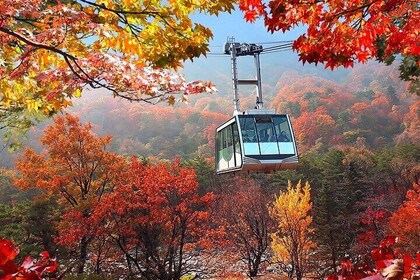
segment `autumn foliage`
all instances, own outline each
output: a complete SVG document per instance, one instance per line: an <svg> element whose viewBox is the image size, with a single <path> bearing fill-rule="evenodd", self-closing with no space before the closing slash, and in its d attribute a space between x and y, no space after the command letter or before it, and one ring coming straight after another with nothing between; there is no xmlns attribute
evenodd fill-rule
<svg viewBox="0 0 420 280"><path fill-rule="evenodd" d="M306 272L307 267L311 252L314 252L316 245L312 240L313 228L311 227L312 219L310 212L312 208L312 204L310 200L310 186L308 181L303 188L300 181L294 188L290 181L286 192L282 192L278 195L270 208L270 214L275 224L275 231L272 235L272 248L276 260L281 263L284 270L288 273L289 277L295 275L298 280L303 278Z"/></svg>
<svg viewBox="0 0 420 280"><path fill-rule="evenodd" d="M419 172L419 147L417 143L418 102L412 102L413 96L406 98L405 84L399 81L394 66L385 67L369 64L365 68L360 65L355 67L341 85L330 80L287 72L278 82L279 91L272 104L278 111L291 114L300 154L300 169L266 175L260 174L245 179L235 176L216 176L211 162L214 127L230 117L226 115L228 103L224 98L192 100L192 107L178 104L174 107L143 105L118 102L114 99L91 95L76 108L83 121L92 121L92 125L83 125L73 116L58 117L42 138L44 150L34 141L28 142L32 148L18 163L19 174L15 182L29 193L13 189L5 173L0 173L0 237L11 239L27 254L35 255L46 248L42 241L55 242L48 251L56 255L67 274L79 273L83 263L83 273L95 273L104 278L187 279L195 277L235 277L239 279L256 274L271 279L299 272L307 277L325 278L332 274L339 279L381 278L396 270L418 275L417 253L418 249L417 200ZM267 206L274 208L275 194L287 195L287 180L292 179L293 187L299 180L311 182L310 198L304 198L306 191L283 200L282 206L290 210L289 228L279 222L287 222L287 216L283 212L270 219ZM297 231L287 230L295 225L310 242L306 246L287 247ZM300 206L309 211L298 220ZM33 202L32 187L38 188L33 194L43 196ZM106 134L118 135L111 143L109 138ZM175 161L169 159L178 154L182 159ZM34 134L41 135L41 128L36 128ZM2 156L2 163L11 163ZM270 226L270 220L276 223L276 227ZM16 257L14 263L22 263Z"/></svg>
<svg viewBox="0 0 420 280"><path fill-rule="evenodd" d="M50 257L49 253L45 251L41 252L38 260L34 260L31 256L25 256L19 265L15 263L17 255L19 254L19 248L14 245L11 241L0 238L0 280L38 280L45 279L52 273L57 270L58 265L55 259Z"/></svg>
<svg viewBox="0 0 420 280"><path fill-rule="evenodd" d="M407 191L406 199L404 202L391 217L389 225L391 231L399 237L398 245L406 250L403 251L410 252L413 254L419 252L420 244L420 187L418 183L413 183L413 189Z"/></svg>
<svg viewBox="0 0 420 280"><path fill-rule="evenodd" d="M417 3L412 1L357 1L353 0L341 1L297 1L275 0L266 1L260 0L240 0L239 5L240 9L244 11L247 21L253 21L258 17L263 17L267 29L272 32L280 31L284 32L302 24L308 27L305 33L297 38L293 44L293 48L299 53L300 61L312 63L324 63L326 67L333 69L338 66L350 67L356 62L364 62L374 58L391 63L396 54L400 54L405 58L401 68L401 78L417 82L416 89L418 93L419 62L420 52L418 37L418 27L420 23L420 14Z"/></svg>
<svg viewBox="0 0 420 280"><path fill-rule="evenodd" d="M220 12L233 10L233 1L204 2L200 1L116 1L107 0L47 1L27 0L23 1L5 0L0 3L0 40L2 48L0 52L0 121L8 130L8 137L28 129L34 120L41 120L51 116L72 104L72 99L80 97L84 89L100 88L116 96L133 101L156 103L163 101L173 105L176 100L185 102L187 95L203 92L216 92L212 83L199 81L187 82L177 70L185 60L198 57L208 52L208 41L213 36L210 29L191 20L188 16L198 11L216 15Z"/></svg>
<svg viewBox="0 0 420 280"><path fill-rule="evenodd" d="M418 276L420 272L420 256L418 253L415 259L411 254L402 254L395 250L394 248L397 242L398 238L394 236L387 236L386 238L382 239L377 247L374 247L370 254L370 257L373 262L364 261L354 264L348 260L342 260L338 273L332 275L327 278L328 280L349 279L412 279Z"/></svg>
<svg viewBox="0 0 420 280"><path fill-rule="evenodd" d="M124 175L128 183L120 184L112 193L106 194L101 202L95 210L94 219L103 224L98 233L109 237L124 257L131 272L148 279L178 279L192 269L186 262L201 248L207 248L208 242L205 238L205 225L209 215L207 208L214 198L210 192L203 196L198 196L198 185L194 171L182 167L178 160L168 165L164 164L151 165L140 162L133 157L128 170Z"/></svg>
<svg viewBox="0 0 420 280"><path fill-rule="evenodd" d="M414 127L417 122L417 115L413 110L417 110L419 105L415 102L399 97L404 91L404 87L398 86L396 77L392 76L396 68L392 66L377 68L369 66L364 67L358 66L352 72L352 76L347 79L344 86L326 79L307 75L303 76L291 73L283 77L278 83L280 89L271 104L278 112L284 112L291 115L293 127L298 144L299 152L304 152L322 143L329 147L340 145L353 145L357 147L364 146L373 149L386 146L391 142L416 142L419 138ZM363 89L363 81L371 70L376 78L370 82L368 89Z"/></svg>
<svg viewBox="0 0 420 280"><path fill-rule="evenodd" d="M178 160L168 165L162 163L155 165L132 158L129 164L122 158L104 150L109 143L110 137L98 137L91 130L91 125L82 125L76 117L69 115L65 117L57 117L54 124L46 129L41 141L47 148L46 153L38 154L28 149L16 166L22 176L14 181L16 185L24 189L35 187L40 189L52 199L56 199L62 211L62 216L57 224L58 234L57 241L68 248L77 247L78 269L79 274L84 271L87 259L96 256L96 272L100 273L102 264L110 258L127 262L130 273L138 274L147 279L178 279L191 269L185 261L191 258L199 249L208 247L210 239L205 239L205 225L209 215L207 209L214 199L213 193L198 195L198 185L194 171L183 167Z"/></svg>
<svg viewBox="0 0 420 280"><path fill-rule="evenodd" d="M262 188L257 183L250 180L239 180L229 186L233 190L222 195L215 211L215 223L221 228L221 238L222 249L227 255L229 259L238 260L246 264L247 275L250 277L256 277L262 265L268 260L268 256L270 241L269 233L272 229L272 223L268 211L269 196L263 192Z"/></svg>
<svg viewBox="0 0 420 280"><path fill-rule="evenodd" d="M112 191L116 183L121 180L121 175L124 170L124 160L113 153L104 150L109 145L110 137L98 137L91 130L91 125L82 125L76 117L69 115L65 117L56 117L54 124L46 129L41 141L46 146L47 150L45 154L39 154L28 148L23 155L22 159L18 161L16 168L21 173L21 177L15 180L14 184L22 189L35 188L43 190L46 195L57 198L59 204L64 212L58 226L60 243L70 247L79 246L79 271L83 271L89 245L95 237L95 229L91 220L92 212L104 194Z"/></svg>
<svg viewBox="0 0 420 280"><path fill-rule="evenodd" d="M46 113L55 112L69 104L69 98L79 97L82 89L86 85L96 88L102 87L128 99L148 101L161 98L173 102L174 97L166 93L194 93L210 89L203 83L187 83L177 74L166 71L162 68L175 68L181 65L181 61L199 56L207 51L207 44L212 32L202 25L193 23L187 16L197 10L205 11L215 15L221 11L230 11L233 7L231 1L218 1L212 4L202 3L191 4L187 1L182 1L162 3L158 2L126 1L117 3L112 1L91 1L82 0L69 3L65 2L30 1L4 1L0 8L0 31L3 49L1 53L1 77L0 84L3 89L2 109L16 106ZM12 62L17 62L19 66L15 68ZM24 83L25 78L32 82Z"/></svg>

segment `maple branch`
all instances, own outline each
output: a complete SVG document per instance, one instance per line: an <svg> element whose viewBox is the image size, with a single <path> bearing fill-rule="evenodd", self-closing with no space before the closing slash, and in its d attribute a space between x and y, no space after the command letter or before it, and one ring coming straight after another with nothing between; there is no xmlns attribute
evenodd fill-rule
<svg viewBox="0 0 420 280"><path fill-rule="evenodd" d="M113 87L105 84L92 77L87 73L83 69L77 62L76 59L71 59L78 69L85 77L83 77L75 70L68 57L64 56L64 58L70 69L77 77L88 84L94 88L99 88L101 87L110 90L114 95L126 100L138 102L145 102L154 105L158 103L160 98L165 96L168 92L157 95L151 96L147 98L135 98L125 95L117 90ZM153 100L158 100L157 102L153 102ZM125 93L130 94L130 91ZM171 93L174 94L176 93Z"/></svg>
<svg viewBox="0 0 420 280"><path fill-rule="evenodd" d="M371 2L358 7L354 8L350 10L343 10L342 12L334 14L333 16L338 18L346 14L352 13L358 11L358 10L362 10L367 9L363 12L367 12L367 11L372 5L381 0L375 0Z"/></svg>
<svg viewBox="0 0 420 280"><path fill-rule="evenodd" d="M34 22L40 23L42 23L34 19L21 18L16 16L13 16L13 20L14 18L15 20L23 22L31 26L36 28L36 24L35 26Z"/></svg>
<svg viewBox="0 0 420 280"><path fill-rule="evenodd" d="M14 72L18 69L19 69L21 65L22 65L24 61L31 53L35 51L35 49L30 49L32 50L27 51L20 60L19 64L11 70L10 75L14 74L12 73Z"/></svg>
<svg viewBox="0 0 420 280"><path fill-rule="evenodd" d="M72 207L76 207L78 204L75 198L70 194L69 193L65 187L61 185L60 186L59 191L63 194L64 198L70 203Z"/></svg>
<svg viewBox="0 0 420 280"><path fill-rule="evenodd" d="M139 33L143 30L138 27L137 26L130 23L129 22L126 16L128 14L132 14L136 15L145 14L147 15L151 13L144 10L141 12L136 12L117 10L106 7L104 4L99 4L85 0L80 1L95 7L109 11L113 13L119 17L121 23L126 24L129 28L132 33L136 38L139 41L138 37L136 33Z"/></svg>
<svg viewBox="0 0 420 280"><path fill-rule="evenodd" d="M82 2L96 7L102 9L109 11L115 14L120 18L122 18L122 15L148 15L155 18L158 17L168 26L172 29L179 35L184 38L188 38L185 35L180 32L168 22L164 16L160 13L159 12L147 11L147 7L142 11L138 11L120 10L112 9L108 7L107 7L103 4L99 4L86 0L79 0ZM128 25L132 25L127 22L123 20L123 23L125 23Z"/></svg>
<svg viewBox="0 0 420 280"><path fill-rule="evenodd" d="M324 3L327 1L321 0L316 0L312 1L305 2L303 1L296 4L298 5L312 5L320 3Z"/></svg>
<svg viewBox="0 0 420 280"><path fill-rule="evenodd" d="M0 26L0 31L7 34L17 38L22 41L29 45L30 45L36 48L49 50L53 52L57 53L63 56L63 57L67 57L71 59L76 60L76 57L55 47L50 46L40 43L31 40L18 33L17 33L6 28Z"/></svg>
<svg viewBox="0 0 420 280"><path fill-rule="evenodd" d="M92 77L77 63L77 58L70 54L55 47L36 42L27 38L20 34L3 27L0 27L0 32L2 32L12 36L35 48L48 50L61 55L64 59L72 72L81 80L85 82L94 88L104 88L110 90L114 95L127 100L139 102L145 102L154 105L158 103L160 98L165 96L168 92L160 94L146 98L133 98L125 95L121 93L111 86L103 83ZM74 68L71 62L73 62L82 75ZM158 100L157 102L153 102L153 100ZM175 94L174 92L170 94Z"/></svg>
<svg viewBox="0 0 420 280"><path fill-rule="evenodd" d="M79 1L92 6L112 12L116 14L125 14L140 15L144 15L159 14L158 12L146 11L147 7L142 11L138 11L122 10L110 9L112 8L106 7L103 3L101 4L97 4L97 3L86 0L79 0Z"/></svg>

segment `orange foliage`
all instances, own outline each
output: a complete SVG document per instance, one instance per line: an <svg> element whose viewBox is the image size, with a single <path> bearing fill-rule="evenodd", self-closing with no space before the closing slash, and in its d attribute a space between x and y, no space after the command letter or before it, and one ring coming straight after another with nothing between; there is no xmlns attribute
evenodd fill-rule
<svg viewBox="0 0 420 280"><path fill-rule="evenodd" d="M352 111L355 115L360 114L364 111L368 109L369 108L369 104L363 103L364 102L360 102L356 103L351 107Z"/></svg>
<svg viewBox="0 0 420 280"><path fill-rule="evenodd" d="M207 206L213 202L214 196L211 192L201 197L198 193L198 185L194 170L182 167L178 160L167 165L163 164L150 165L139 162L136 158L132 158L129 169L124 175L128 183L121 184L111 193L105 195L103 199L96 208L93 216L98 225L104 225L100 228L99 233L109 237L115 241L123 256L127 257L137 268L140 275L147 279L156 279L157 274L159 279L179 279L188 267L183 260L188 253L200 248L207 248L210 240L205 238L205 223L209 217Z"/></svg>
<svg viewBox="0 0 420 280"><path fill-rule="evenodd" d="M359 145L361 140L368 148L374 147L378 148L393 141L394 137L401 133L401 123L407 110L407 105L412 101L404 96L404 92L399 93L395 89L400 89L402 82L396 82L390 86L389 70L380 74L381 80L373 81L375 92L368 87L356 93L357 88L362 88L365 81L361 75L370 75L369 80L376 78L357 67L355 76L351 76L349 80L355 84L356 89L346 85L340 86L325 79L308 76L299 76L293 73L286 73L277 84L280 89L271 105L278 112L290 114L298 143L299 152L304 152L318 143L330 146L345 144ZM406 134L411 139L416 136L415 129L411 129L411 132ZM373 72L377 73L380 69L387 67L368 67ZM414 120L418 117L413 113L411 118Z"/></svg>
<svg viewBox="0 0 420 280"><path fill-rule="evenodd" d="M331 116L326 114L319 114L315 112L305 112L300 116L293 121L293 127L297 141L299 146L299 150L302 151L306 150L310 146L315 145L317 140L323 138L327 138L334 133L335 122Z"/></svg>
<svg viewBox="0 0 420 280"><path fill-rule="evenodd" d="M396 138L400 142L405 141L409 141L415 143L419 143L420 141L420 135L419 131L420 123L420 101L417 101L410 106L409 111L406 115L405 114L403 125L404 123L404 131L401 135Z"/></svg>
<svg viewBox="0 0 420 280"><path fill-rule="evenodd" d="M420 186L417 182L413 184L413 189L407 191L406 200L398 209L392 216L389 224L390 230L394 233L400 238L399 244L409 252L413 253L417 253L420 247Z"/></svg>
<svg viewBox="0 0 420 280"><path fill-rule="evenodd" d="M80 205L80 200L96 200L102 195L106 188L110 188L114 182L118 180L124 161L113 153L105 151L104 148L108 146L111 138L110 136L100 137L96 136L91 130L91 124L81 125L78 118L68 114L64 117L59 117L55 118L54 124L46 128L44 132L44 136L40 139L43 145L47 147L46 153L42 154L38 154L28 147L23 155L22 159L18 160L16 167L21 174L21 177L14 180L14 184L21 188L26 189L32 187L36 187L45 190L48 194L60 195L63 203L75 208Z"/></svg>
<svg viewBox="0 0 420 280"><path fill-rule="evenodd" d="M64 215L58 225L60 243L71 247L83 243L84 248L80 254L86 254L87 246L91 240L95 229L92 225L91 214L95 206L101 199L104 193L111 191L116 183L122 179L121 175L125 167L124 159L110 152L104 150L109 144L111 136L97 137L91 130L91 124L84 125L80 124L78 118L70 115L55 118L54 124L46 128L41 141L46 148L46 153L40 155L27 147L21 159L17 161L16 168L22 175L14 180L14 184L23 189L34 187L44 190L46 194L58 198L58 202L64 211ZM79 269L83 269L84 262L86 256L79 256L82 263Z"/></svg>

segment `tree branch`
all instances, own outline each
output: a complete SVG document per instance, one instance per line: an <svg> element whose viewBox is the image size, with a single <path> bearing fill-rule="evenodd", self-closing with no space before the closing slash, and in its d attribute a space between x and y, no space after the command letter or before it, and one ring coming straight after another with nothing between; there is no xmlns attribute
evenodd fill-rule
<svg viewBox="0 0 420 280"><path fill-rule="evenodd" d="M39 43L31 40L18 33L15 32L3 27L0 27L0 31L7 34L19 39L27 44L36 48L49 50L53 52L57 53L65 57L69 58L76 61L76 57L55 47L50 46Z"/></svg>

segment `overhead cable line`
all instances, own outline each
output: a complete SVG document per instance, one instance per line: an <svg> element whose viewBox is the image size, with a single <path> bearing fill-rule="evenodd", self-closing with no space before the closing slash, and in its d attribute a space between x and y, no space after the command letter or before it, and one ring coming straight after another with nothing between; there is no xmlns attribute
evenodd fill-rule
<svg viewBox="0 0 420 280"><path fill-rule="evenodd" d="M293 44L291 43L287 43L289 44L283 44L270 47L263 48L266 50L274 49L276 48L288 46L292 46Z"/></svg>
<svg viewBox="0 0 420 280"><path fill-rule="evenodd" d="M261 45L268 44L278 44L287 43L291 43L295 41L293 40L287 40L283 41L278 41L268 42L252 43L255 44Z"/></svg>
<svg viewBox="0 0 420 280"><path fill-rule="evenodd" d="M268 51L280 49L284 48L288 48L292 47L292 44L284 44L282 45L274 46L272 47L264 48L263 51Z"/></svg>
<svg viewBox="0 0 420 280"><path fill-rule="evenodd" d="M277 44L291 43L295 41L293 40L283 40L285 41L280 41L264 42L254 42L250 44L264 45ZM224 47L224 45L209 45L209 47L215 47L219 48L220 47Z"/></svg>
<svg viewBox="0 0 420 280"><path fill-rule="evenodd" d="M265 54L263 53L272 53L280 51L291 50L292 50L292 46L283 46L285 47L281 47L270 49L266 49L261 52L261 53Z"/></svg>
<svg viewBox="0 0 420 280"><path fill-rule="evenodd" d="M288 49L284 49L275 51L267 52L261 52L262 55L272 54L275 53L288 51L292 51L292 49L290 48Z"/></svg>
<svg viewBox="0 0 420 280"><path fill-rule="evenodd" d="M253 51L258 51L258 53L265 54L269 54L284 51L288 51L292 50L292 48L293 44L291 42L294 42L292 41L280 41L276 42L266 42L267 44L270 43L277 43L282 42L282 44L277 45L264 48L255 44L242 44L242 47L249 48L247 47L253 48ZM229 55L228 53L214 52L209 52L208 51L207 56L216 57L228 57ZM240 47L239 43L237 47ZM237 51L241 52L239 49ZM287 43L285 42L289 42L291 43Z"/></svg>

